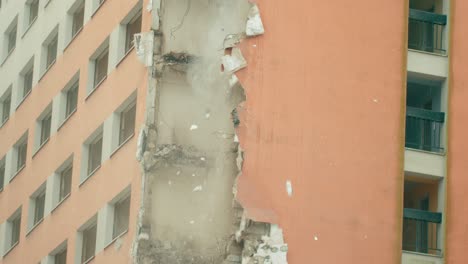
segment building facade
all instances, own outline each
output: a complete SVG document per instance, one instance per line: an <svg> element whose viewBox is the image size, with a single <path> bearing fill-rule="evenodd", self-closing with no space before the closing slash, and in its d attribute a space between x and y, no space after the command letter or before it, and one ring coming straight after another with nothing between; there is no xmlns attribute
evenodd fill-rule
<svg viewBox="0 0 468 264"><path fill-rule="evenodd" d="M81 263L93 261L97 263L128 263L135 232L140 183L139 165L135 158L136 146L135 125L142 122L144 114L144 98L147 69L137 60L133 46L133 34L141 32L144 26L149 27L149 16L144 16L142 1L57 0L9 1L2 0L0 12L1 48L0 90L2 111L0 155L0 205L0 241L1 263Z"/></svg>
<svg viewBox="0 0 468 264"><path fill-rule="evenodd" d="M466 43L464 0L348 1L186 0L1 0L0 9L0 205L0 263L165 263L276 263L351 263L454 264L467 262L466 162L465 157L468 106L465 102Z"/></svg>

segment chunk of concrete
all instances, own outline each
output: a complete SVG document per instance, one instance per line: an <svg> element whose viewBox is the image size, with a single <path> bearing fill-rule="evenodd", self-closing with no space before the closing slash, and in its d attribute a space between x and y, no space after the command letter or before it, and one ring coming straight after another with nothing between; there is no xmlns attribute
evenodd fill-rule
<svg viewBox="0 0 468 264"><path fill-rule="evenodd" d="M258 7L255 3L251 8L249 12L248 19L246 25L246 35L250 37L264 34L264 29L262 21L260 15Z"/></svg>
<svg viewBox="0 0 468 264"><path fill-rule="evenodd" d="M229 73L233 73L247 66L247 63L245 59L242 54L241 50L238 48L233 48L231 54L229 55L224 55L222 58L222 62L224 69L225 72Z"/></svg>

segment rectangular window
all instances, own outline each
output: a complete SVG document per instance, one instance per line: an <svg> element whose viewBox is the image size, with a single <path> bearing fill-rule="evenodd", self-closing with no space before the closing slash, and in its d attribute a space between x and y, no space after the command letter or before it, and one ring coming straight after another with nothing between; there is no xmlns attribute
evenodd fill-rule
<svg viewBox="0 0 468 264"><path fill-rule="evenodd" d="M4 99L2 103L2 111L1 124L5 123L8 119L10 115L11 101L11 93L9 93Z"/></svg>
<svg viewBox="0 0 468 264"><path fill-rule="evenodd" d="M24 76L23 96L23 98L32 90L33 80L33 68L31 68Z"/></svg>
<svg viewBox="0 0 468 264"><path fill-rule="evenodd" d="M135 18L130 22L127 24L126 29L126 34L125 53L127 53L133 46L133 39L134 34L141 32L141 28L142 18L141 13L139 13L136 18Z"/></svg>
<svg viewBox="0 0 468 264"><path fill-rule="evenodd" d="M57 253L54 257L54 264L66 264L67 251L66 247L64 250L59 253Z"/></svg>
<svg viewBox="0 0 468 264"><path fill-rule="evenodd" d="M5 173L5 165L3 161L0 164L0 191L3 190L4 185Z"/></svg>
<svg viewBox="0 0 468 264"><path fill-rule="evenodd" d="M67 99L66 104L66 111L65 118L66 118L72 114L76 109L77 105L78 92L79 82L77 82L67 91L66 95Z"/></svg>
<svg viewBox="0 0 468 264"><path fill-rule="evenodd" d="M11 231L10 248L17 244L19 242L20 232L21 218L21 214L20 214L13 219L9 221L11 225Z"/></svg>
<svg viewBox="0 0 468 264"><path fill-rule="evenodd" d="M39 0L33 0L29 5L29 25L31 25L37 17L38 15Z"/></svg>
<svg viewBox="0 0 468 264"><path fill-rule="evenodd" d="M24 167L26 163L27 147L27 137L26 140L18 145L17 148L17 171L18 171Z"/></svg>
<svg viewBox="0 0 468 264"><path fill-rule="evenodd" d="M50 111L41 121L41 127L40 144L41 146L50 138L51 124L52 113Z"/></svg>
<svg viewBox="0 0 468 264"><path fill-rule="evenodd" d="M17 29L17 25L13 25L15 26L8 32L8 48L7 50L8 54L16 47Z"/></svg>
<svg viewBox="0 0 468 264"><path fill-rule="evenodd" d="M120 122L119 141L119 145L120 145L126 141L134 132L135 125L136 105L134 102L133 104L123 111L120 116Z"/></svg>
<svg viewBox="0 0 468 264"><path fill-rule="evenodd" d="M48 68L55 62L57 55L58 36L56 35L47 46L47 57L46 68Z"/></svg>
<svg viewBox="0 0 468 264"><path fill-rule="evenodd" d="M78 32L82 29L84 21L84 4L80 4L82 5L73 13L72 32L72 38L75 37Z"/></svg>
<svg viewBox="0 0 468 264"><path fill-rule="evenodd" d="M34 217L33 226L35 225L43 219L44 215L45 197L45 191L44 191L36 197L34 203Z"/></svg>
<svg viewBox="0 0 468 264"><path fill-rule="evenodd" d="M102 148L102 134L100 134L93 142L89 144L88 168L88 176L92 174L101 164Z"/></svg>
<svg viewBox="0 0 468 264"><path fill-rule="evenodd" d="M129 223L130 203L130 196L128 196L128 197L121 201L115 204L114 209L114 217L113 234L112 238L114 239L122 234L128 230Z"/></svg>
<svg viewBox="0 0 468 264"><path fill-rule="evenodd" d="M71 190L72 172L73 168L71 165L61 172L60 178L59 201L59 202L66 198L69 194L70 194Z"/></svg>
<svg viewBox="0 0 468 264"><path fill-rule="evenodd" d="M82 234L83 238L82 243L82 250L81 263L84 263L88 261L92 258L94 257L96 246L96 235L97 227L95 222L93 225L84 230L83 230Z"/></svg>
<svg viewBox="0 0 468 264"><path fill-rule="evenodd" d="M108 65L108 49L106 49L95 61L94 81L94 88L104 80L107 75Z"/></svg>

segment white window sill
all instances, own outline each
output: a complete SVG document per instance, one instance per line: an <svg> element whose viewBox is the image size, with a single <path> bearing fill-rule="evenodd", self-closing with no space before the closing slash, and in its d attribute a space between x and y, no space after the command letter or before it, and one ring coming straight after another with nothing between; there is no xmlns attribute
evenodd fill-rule
<svg viewBox="0 0 468 264"><path fill-rule="evenodd" d="M3 121L0 125L0 129L1 128L6 124L9 119L9 117Z"/></svg>
<svg viewBox="0 0 468 264"><path fill-rule="evenodd" d="M67 200L67 198L71 196L71 192L69 193L60 201L59 201L51 211L51 214L62 204Z"/></svg>
<svg viewBox="0 0 468 264"><path fill-rule="evenodd" d="M107 74L99 83L95 85L95 86L88 94L85 98L85 101L87 101L90 96L104 83L107 78Z"/></svg>
<svg viewBox="0 0 468 264"><path fill-rule="evenodd" d="M21 166L13 176L9 179L9 183L10 183L23 171L26 166L26 164L22 166Z"/></svg>
<svg viewBox="0 0 468 264"><path fill-rule="evenodd" d="M90 179L101 167L101 165L99 165L99 166L86 176L86 178L81 181L78 187L80 187Z"/></svg>
<svg viewBox="0 0 468 264"><path fill-rule="evenodd" d="M39 83L42 80L47 73L55 64L56 63L56 59L53 60L55 61L53 61L49 64L45 70L41 75L38 81Z"/></svg>
<svg viewBox="0 0 468 264"><path fill-rule="evenodd" d="M106 245L104 248L105 251L108 247L109 247L116 241L120 238L122 237L128 233L128 228L120 234L114 238L108 243Z"/></svg>
<svg viewBox="0 0 468 264"><path fill-rule="evenodd" d="M134 49L134 46L132 46L124 55L118 62L116 65L116 68L123 62Z"/></svg>
<svg viewBox="0 0 468 264"><path fill-rule="evenodd" d="M100 4L98 4L100 5L96 7L91 16L92 19L98 11L106 2L106 0L105 0Z"/></svg>
<svg viewBox="0 0 468 264"><path fill-rule="evenodd" d="M9 52L0 65L1 66L3 66L8 59L15 50L16 46L14 47L13 48L10 52Z"/></svg>
<svg viewBox="0 0 468 264"><path fill-rule="evenodd" d="M49 142L50 138L50 135L49 138L46 139L35 151L32 156L33 159L39 151Z"/></svg>
<svg viewBox="0 0 468 264"><path fill-rule="evenodd" d="M32 233L32 230L33 232L36 228L36 227L42 223L44 219L44 217L41 219L36 223L27 231L26 236L26 237L30 236L28 235Z"/></svg>
<svg viewBox="0 0 468 264"><path fill-rule="evenodd" d="M83 264L87 264L94 260L95 256L93 254L93 256L89 258L89 259L84 262L83 263Z"/></svg>
<svg viewBox="0 0 468 264"><path fill-rule="evenodd" d="M46 2L44 6L44 8L46 8L52 0L46 0Z"/></svg>
<svg viewBox="0 0 468 264"><path fill-rule="evenodd" d="M38 18L38 16L36 16L30 23L23 33L21 37L22 40L24 37L29 31L35 23Z"/></svg>
<svg viewBox="0 0 468 264"><path fill-rule="evenodd" d="M113 155L119 150L129 141L134 137L134 133L132 133L129 137L122 142L110 155L110 157L111 159Z"/></svg>
<svg viewBox="0 0 468 264"><path fill-rule="evenodd" d="M30 94L31 94L32 90L32 88L29 92L28 90L28 93L23 96L23 97L16 107L15 111L16 110L20 109L19 108Z"/></svg>
<svg viewBox="0 0 468 264"><path fill-rule="evenodd" d="M68 43L65 47L63 51L64 53L65 51L78 36L81 32L82 31L84 26L82 26L72 37Z"/></svg>
<svg viewBox="0 0 468 264"><path fill-rule="evenodd" d="M3 255L3 259L4 258L15 248L16 248L16 247L19 243L19 241L17 242L10 247Z"/></svg>
<svg viewBox="0 0 468 264"><path fill-rule="evenodd" d="M77 108L75 108L62 122L58 127L57 130L58 132L64 125L73 115L77 110Z"/></svg>

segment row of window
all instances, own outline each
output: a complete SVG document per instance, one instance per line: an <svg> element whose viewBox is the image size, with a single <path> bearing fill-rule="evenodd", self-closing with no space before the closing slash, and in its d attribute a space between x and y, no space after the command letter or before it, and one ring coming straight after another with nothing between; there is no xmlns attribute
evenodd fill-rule
<svg viewBox="0 0 468 264"><path fill-rule="evenodd" d="M85 161L81 175L81 181L85 180L93 174L101 165L102 160L108 157L128 140L133 136L135 127L136 107L136 91L131 96L124 101L106 122L93 132L83 144L83 161ZM0 161L0 192L5 184L11 182L20 172L26 165L28 142L28 132L25 132L21 138L15 143L11 151L4 157ZM54 117L53 105L51 103L38 118L36 128L36 146L34 155L47 143L51 135L52 127L52 121ZM65 101L64 108L65 112L63 117L66 119L76 110L76 100L79 80L68 89L64 93ZM103 153L103 142L105 137L107 138L110 148Z"/></svg>
<svg viewBox="0 0 468 264"><path fill-rule="evenodd" d="M84 24L85 0L77 0L76 2L68 12L67 14L69 15L72 21L69 31L72 33L68 36L68 40L72 40L82 28ZM9 56L13 51L15 49L18 35L18 17L17 15L7 28L4 34L4 42L6 49L4 52L3 60L9 57ZM40 0L28 0L25 5L23 18L24 31L23 35L28 31L37 19L39 15L39 10ZM93 8L97 10L100 5L105 1L103 0L89 0L93 2ZM47 58L48 63L46 64L50 65L50 61L55 60L55 58ZM53 44L57 45L57 40L48 40ZM44 7L50 2L50 0L46 0ZM52 55L54 53L48 53Z"/></svg>
<svg viewBox="0 0 468 264"><path fill-rule="evenodd" d="M18 108L30 93L33 87L34 69L34 56L26 64L20 72L20 80L16 98L16 104L12 103L13 91L12 83L0 97L0 127L7 122L11 114L12 107ZM88 94L92 93L106 78L109 70L109 37L100 46L91 57L89 67L89 81L87 87ZM122 57L130 51L133 46L133 35L141 31L141 4L139 3L124 21L122 30L125 31L125 36L121 45L123 49L121 53ZM42 74L44 74L56 61L58 50L58 25L49 35L43 43L44 56L41 62ZM73 19L72 28L72 38L80 31L83 26L84 2L85 1L81 0L82 4L75 8L72 14ZM16 44L16 26L13 26L14 31L7 31L9 41L7 46L13 50ZM69 99L77 101L75 97L71 94ZM71 93L76 92L72 88Z"/></svg>
<svg viewBox="0 0 468 264"><path fill-rule="evenodd" d="M75 263L87 263L93 258L98 251L103 249L127 232L129 225L131 191L129 186L117 195L92 217L78 228L76 239L78 245L75 257ZM19 244L20 240L22 212L22 206L20 206L7 220L3 225L3 239L2 257L5 257L14 248ZM47 192L43 187L34 197L31 197L29 210L30 214L28 221L28 230L27 235L31 232L34 227L44 219L47 208L46 201L46 196L51 192ZM66 264L67 256L67 239L49 253L44 262L49 263L62 264ZM71 177L71 172L69 168L66 168L60 177L64 177L68 179ZM71 184L71 180L66 180L67 184ZM70 190L68 186L68 193L66 197L70 194ZM60 183L60 189L62 189L62 183Z"/></svg>
<svg viewBox="0 0 468 264"><path fill-rule="evenodd" d="M91 57L89 66L90 72L89 79L93 81L87 85L87 90L88 94L92 93L106 78L108 73L109 57L109 44L107 39L96 51ZM20 88L17 92L16 109L23 102L30 93L33 87L34 67L34 57L32 57L20 72ZM137 12L126 24L126 29L124 49L123 55L128 53L132 47L133 35L140 31L141 27L141 12ZM58 28L48 37L48 41L44 43L44 51L46 52L45 71L47 71L54 63L57 57ZM13 106L12 101L12 95L13 85L10 85L0 97L0 127L7 122L11 114L11 110ZM65 117L75 110L78 90L71 87L67 93L67 98L70 102L67 107ZM73 23L77 30L81 29L82 24ZM83 10L80 10L78 15L80 22L82 19L82 15Z"/></svg>

